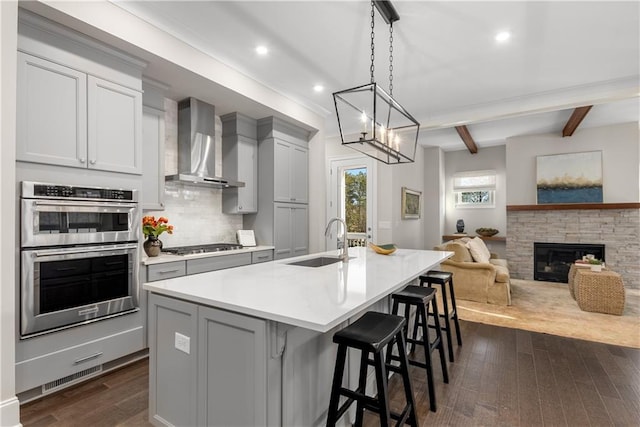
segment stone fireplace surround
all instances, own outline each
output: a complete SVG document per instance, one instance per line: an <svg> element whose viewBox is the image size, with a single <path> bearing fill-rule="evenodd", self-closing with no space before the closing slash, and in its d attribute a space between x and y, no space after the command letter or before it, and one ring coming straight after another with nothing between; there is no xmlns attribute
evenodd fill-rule
<svg viewBox="0 0 640 427"><path fill-rule="evenodd" d="M627 208L609 208L599 209L591 207L584 209L541 209L533 204L532 209L516 206L507 208L507 232L506 251L511 278L533 280L534 242L604 244L606 248L606 266L621 274L626 288L640 289L640 211L637 207Z"/></svg>

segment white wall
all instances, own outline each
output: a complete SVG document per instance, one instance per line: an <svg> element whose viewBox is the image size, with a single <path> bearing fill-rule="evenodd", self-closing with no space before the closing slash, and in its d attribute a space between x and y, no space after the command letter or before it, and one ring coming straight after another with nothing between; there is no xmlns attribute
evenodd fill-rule
<svg viewBox="0 0 640 427"><path fill-rule="evenodd" d="M15 201L15 188L16 88L17 15L17 2L1 1L0 6L0 155L0 223L7 225L3 229L0 244L0 414L0 426L19 425L19 403L15 395L15 374L14 370L15 356L16 317L15 306L15 259L16 255L15 238Z"/></svg>
<svg viewBox="0 0 640 427"><path fill-rule="evenodd" d="M445 205L445 193L444 152L438 147L424 148L424 180L423 203L424 225L424 249L430 249L442 242L441 237L444 233Z"/></svg>
<svg viewBox="0 0 640 427"><path fill-rule="evenodd" d="M603 162L603 203L640 202L640 143L638 122L577 130L573 136L564 138L559 134L546 134L508 138L506 155L507 173L507 205L523 205L536 204L536 156L601 150Z"/></svg>
<svg viewBox="0 0 640 427"><path fill-rule="evenodd" d="M506 236L506 197L508 188L511 184L511 180L507 185L506 174L505 145L484 148L480 148L476 154L472 154L467 150L445 152L445 179L446 201L445 226L444 234L451 234L456 232L456 222L459 218L464 220L466 234L475 235L475 229L482 227L489 227L498 229L501 236ZM459 172L477 170L496 170L496 185L495 208L456 208L453 192L453 175Z"/></svg>

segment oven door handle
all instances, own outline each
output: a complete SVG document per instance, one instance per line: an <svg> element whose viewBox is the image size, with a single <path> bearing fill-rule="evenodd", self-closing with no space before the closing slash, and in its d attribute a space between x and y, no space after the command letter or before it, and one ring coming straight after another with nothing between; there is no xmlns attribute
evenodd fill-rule
<svg viewBox="0 0 640 427"><path fill-rule="evenodd" d="M64 200L60 201L52 200L33 200L32 202L33 206L40 206L44 207L48 206L65 207L97 207L118 209L123 208L133 208L137 207L137 203L117 202L108 202L86 201L74 201Z"/></svg>
<svg viewBox="0 0 640 427"><path fill-rule="evenodd" d="M87 247L71 248L64 250L37 250L31 251L33 257L41 257L61 255L67 255L71 254L92 252L111 251L118 250L137 249L139 244L132 243L130 244L107 245L98 247Z"/></svg>

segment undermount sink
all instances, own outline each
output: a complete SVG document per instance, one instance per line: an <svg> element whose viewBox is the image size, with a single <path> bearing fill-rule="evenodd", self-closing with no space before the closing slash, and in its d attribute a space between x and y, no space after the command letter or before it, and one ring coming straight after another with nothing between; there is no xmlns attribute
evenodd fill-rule
<svg viewBox="0 0 640 427"><path fill-rule="evenodd" d="M342 261L342 259L338 257L332 257L322 256L320 257L307 259L295 262L289 263L287 265L293 265L311 267L319 267L328 265Z"/></svg>

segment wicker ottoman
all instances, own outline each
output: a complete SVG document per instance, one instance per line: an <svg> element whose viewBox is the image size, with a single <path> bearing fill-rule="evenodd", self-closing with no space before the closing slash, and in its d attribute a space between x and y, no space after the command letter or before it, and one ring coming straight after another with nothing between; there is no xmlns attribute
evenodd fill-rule
<svg viewBox="0 0 640 427"><path fill-rule="evenodd" d="M625 303L625 291L620 274L610 271L594 272L589 269L576 268L573 283L574 295L580 309L584 311L604 313L609 314L622 315Z"/></svg>

